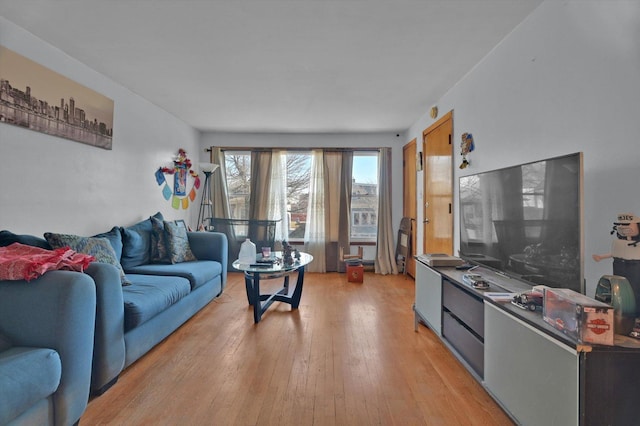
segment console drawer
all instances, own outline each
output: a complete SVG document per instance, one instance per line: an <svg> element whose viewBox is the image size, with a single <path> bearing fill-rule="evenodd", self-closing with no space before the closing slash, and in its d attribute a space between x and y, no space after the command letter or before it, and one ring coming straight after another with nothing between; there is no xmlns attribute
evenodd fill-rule
<svg viewBox="0 0 640 426"><path fill-rule="evenodd" d="M484 346L482 341L471 332L457 319L450 312L443 312L443 316L442 333L444 338L456 349L458 353L482 379L484 375Z"/></svg>
<svg viewBox="0 0 640 426"><path fill-rule="evenodd" d="M446 279L443 280L442 293L443 307L452 313L477 334L482 340L484 337L484 305L483 300L463 290Z"/></svg>

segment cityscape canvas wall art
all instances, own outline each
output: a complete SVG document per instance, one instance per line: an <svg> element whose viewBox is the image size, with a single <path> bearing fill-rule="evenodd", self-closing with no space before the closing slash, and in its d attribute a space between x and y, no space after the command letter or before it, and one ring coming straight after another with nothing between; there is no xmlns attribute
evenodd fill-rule
<svg viewBox="0 0 640 426"><path fill-rule="evenodd" d="M14 125L106 149L112 150L114 101L98 93L5 47L0 45L0 122Z"/></svg>

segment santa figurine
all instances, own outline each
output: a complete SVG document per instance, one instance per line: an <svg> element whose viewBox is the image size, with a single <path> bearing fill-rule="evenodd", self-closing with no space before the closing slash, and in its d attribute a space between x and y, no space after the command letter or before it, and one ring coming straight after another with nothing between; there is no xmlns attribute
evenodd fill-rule
<svg viewBox="0 0 640 426"><path fill-rule="evenodd" d="M617 221L613 223L613 229L610 234L616 234L616 238L614 239L610 253L602 254L595 254L591 257L597 262L609 258L613 258L613 274L619 276L625 277L630 283L635 295L636 303L636 307L640 307L640 245L640 231L639 227L640 219L633 214L629 213L624 213L617 216Z"/></svg>

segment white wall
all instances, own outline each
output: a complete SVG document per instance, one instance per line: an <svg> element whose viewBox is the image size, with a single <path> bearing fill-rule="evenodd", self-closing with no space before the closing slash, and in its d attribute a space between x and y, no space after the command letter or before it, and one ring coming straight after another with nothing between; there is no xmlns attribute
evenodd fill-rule
<svg viewBox="0 0 640 426"><path fill-rule="evenodd" d="M108 230L115 225L129 225L160 210L169 219L183 218L194 223L197 215L197 205L192 206L187 215L186 210L174 210L163 197L154 177L157 167L169 164L179 148L184 148L192 160L197 163L199 156L199 133L182 121L93 70L0 16L0 44L114 100L114 125L113 150L106 150L64 139L50 136L4 123L0 123L0 183L0 229L7 229L13 232L40 235L47 231L88 235Z"/></svg>
<svg viewBox="0 0 640 426"><path fill-rule="evenodd" d="M454 187L458 181L459 176L564 154L582 151L584 155L585 275L587 294L592 296L599 276L612 273L611 261L593 262L591 254L609 252L612 237L609 232L617 213L630 212L640 215L640 158L637 139L640 131L640 1L546 1L437 103L441 113L454 109L454 147L456 166L454 173ZM473 133L476 149L469 157L472 166L463 170L458 169L460 136L465 132ZM406 140L416 137L421 140L422 131L435 121L426 114L407 131ZM457 207L455 213L455 252L459 249ZM422 177L418 176L419 198L422 194ZM420 210L418 224L423 224ZM457 187L453 198L457 201Z"/></svg>

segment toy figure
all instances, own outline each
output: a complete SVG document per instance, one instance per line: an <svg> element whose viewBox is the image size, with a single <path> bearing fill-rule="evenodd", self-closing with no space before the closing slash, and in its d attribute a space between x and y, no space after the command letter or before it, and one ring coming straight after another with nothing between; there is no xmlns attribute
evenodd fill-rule
<svg viewBox="0 0 640 426"><path fill-rule="evenodd" d="M463 160L459 168L462 169L466 168L470 163L466 157L466 156L475 149L474 144L473 137L471 133L463 133L461 139L462 137L461 146L460 144L461 153Z"/></svg>
<svg viewBox="0 0 640 426"><path fill-rule="evenodd" d="M595 254L591 257L597 262L609 258L613 258L613 275L625 277L629 282L634 292L637 310L640 305L640 245L640 231L639 227L640 219L631 213L626 213L617 215L617 221L613 223L613 229L610 234L616 233L617 238L613 240L611 252L604 254Z"/></svg>
<svg viewBox="0 0 640 426"><path fill-rule="evenodd" d="M283 252L283 261L284 265L289 266L293 264L294 262L292 255L294 248L285 241L282 242Z"/></svg>

